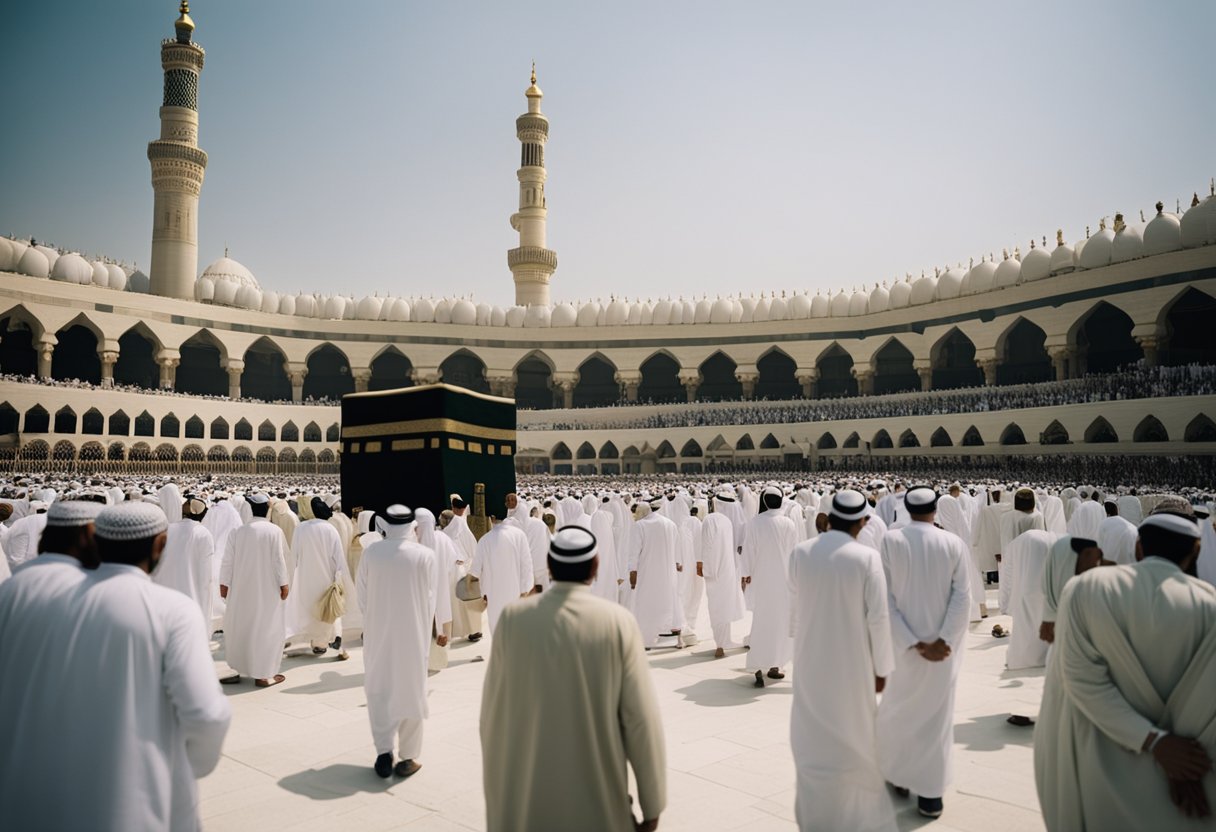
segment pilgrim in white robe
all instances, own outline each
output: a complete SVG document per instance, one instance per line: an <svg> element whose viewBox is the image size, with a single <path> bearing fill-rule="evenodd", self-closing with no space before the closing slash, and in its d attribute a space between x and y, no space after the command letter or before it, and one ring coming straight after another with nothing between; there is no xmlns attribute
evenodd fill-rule
<svg viewBox="0 0 1216 832"><path fill-rule="evenodd" d="M737 567L737 559L733 545L734 534L732 524L726 516L717 511L708 515L703 522L698 555L704 582L713 637L717 646L725 650L741 646L731 636L731 624L742 619L744 614L744 603Z"/></svg>
<svg viewBox="0 0 1216 832"><path fill-rule="evenodd" d="M291 509L286 500L272 497L269 515L270 521L282 530L289 546L293 544L294 533L301 521Z"/></svg>
<svg viewBox="0 0 1216 832"><path fill-rule="evenodd" d="M1201 547L1199 557L1196 564L1196 572L1198 577L1210 584L1216 585L1216 529L1213 525L1213 517L1199 517L1199 522L1201 533Z"/></svg>
<svg viewBox="0 0 1216 832"><path fill-rule="evenodd" d="M196 605L183 594L153 584L146 573L131 565L103 564L67 596L71 611L57 610L64 618L49 628L47 673L36 687L37 704L21 713L21 737L0 747L21 751L19 766L7 766L0 787L0 804L13 829L97 829L192 830L200 828L196 779L210 773L218 763L231 715L229 704L220 691ZM116 657L121 657L121 672L116 673ZM64 793L64 783L71 783L70 796Z"/></svg>
<svg viewBox="0 0 1216 832"><path fill-rule="evenodd" d="M446 590L434 551L415 541L413 524L387 525L384 539L369 546L364 552L356 582L363 615L364 684L372 736L378 754L397 752L401 759L413 760L421 754L423 721L429 714L426 683L432 631L439 595Z"/></svg>
<svg viewBox="0 0 1216 832"><path fill-rule="evenodd" d="M549 532L543 521L515 511L504 522L517 527L524 533L528 541L533 579L533 585L542 587L542 591L548 586L550 581L547 562L547 557L550 538Z"/></svg>
<svg viewBox="0 0 1216 832"><path fill-rule="evenodd" d="M442 531L456 544L463 554L462 559L466 567L472 563L474 557L477 541L468 525L467 514L454 514L451 521Z"/></svg>
<svg viewBox="0 0 1216 832"><path fill-rule="evenodd" d="M264 518L256 518L251 522L234 530L228 536L221 567L220 584L228 588L224 627L225 661L236 673L259 679L271 679L279 672L286 635L286 603L281 597L281 587L290 585L287 564L288 546L281 530Z"/></svg>
<svg viewBox="0 0 1216 832"><path fill-rule="evenodd" d="M1030 530L1046 530L1044 516L1037 510L1029 512L1013 509L1000 517L1000 551L1002 555L1001 571L1003 575L1003 553L1013 540Z"/></svg>
<svg viewBox="0 0 1216 832"><path fill-rule="evenodd" d="M1044 518L1045 530L1061 536L1067 533L1067 521L1064 515L1063 504L1059 497L1051 495L1045 495L1039 498Z"/></svg>
<svg viewBox="0 0 1216 832"><path fill-rule="evenodd" d="M591 586L593 594L610 601L616 602L619 597L619 589L627 577L621 563L613 529L611 512L605 508L601 508L591 515L591 531L596 537L599 562L596 576ZM547 561L548 533L546 528L545 533L545 586L549 584Z"/></svg>
<svg viewBox="0 0 1216 832"><path fill-rule="evenodd" d="M1167 559L1150 557L1132 565L1092 569L1068 583L1060 599L1055 644L1034 743L1035 777L1044 820L1049 830L1211 830L1212 819L1186 818L1170 801L1168 780L1152 755L1141 750L1149 734L1162 727L1179 736L1197 739L1210 757L1216 758L1216 612L1216 589L1187 575ZM1210 802L1216 790L1216 778L1210 770L1201 782Z"/></svg>
<svg viewBox="0 0 1216 832"><path fill-rule="evenodd" d="M208 640L212 630L212 598L216 591L213 585L213 561L215 553L215 545L213 537L201 523L188 519L181 519L168 525L167 540L158 565L152 574L152 582L178 591L193 599L199 608Z"/></svg>
<svg viewBox="0 0 1216 832"><path fill-rule="evenodd" d="M1133 524L1138 526L1143 519L1143 508L1139 497L1134 495L1121 495L1116 502L1117 508L1119 515Z"/></svg>
<svg viewBox="0 0 1216 832"><path fill-rule="evenodd" d="M887 584L896 668L886 686L877 716L879 757L885 779L922 797L940 798L951 780L952 768L954 699L964 651L970 601L970 584L964 559L969 555L962 540L925 522L913 522L906 528L888 533L883 540L882 561ZM928 661L914 648L917 643L935 643L940 637L951 649L951 655L939 662Z"/></svg>
<svg viewBox="0 0 1216 832"><path fill-rule="evenodd" d="M13 523L5 543L4 550L11 569L15 570L20 565L36 557L42 534L47 522L47 512L38 512L21 518Z"/></svg>
<svg viewBox="0 0 1216 832"><path fill-rule="evenodd" d="M969 520L959 499L946 494L940 497L937 504L936 521L942 529L959 537L968 547L968 557L966 561L970 587L971 598L969 620L974 623L982 620L987 614L984 578L971 555L970 544L971 536Z"/></svg>
<svg viewBox="0 0 1216 832"><path fill-rule="evenodd" d="M896 828L892 804L886 790L877 755L875 677L887 678L894 668L886 584L879 553L861 545L845 532L827 531L814 540L797 545L790 559L791 631L794 637L793 696L790 740L797 773L795 812L801 830L850 830L854 832L885 832Z"/></svg>
<svg viewBox="0 0 1216 832"><path fill-rule="evenodd" d="M759 514L747 524L740 569L744 579L750 579L748 592L753 595L754 607L746 667L751 672L781 667L789 662L793 651L793 641L789 629L791 603L789 577L789 560L797 541L797 532L792 521L777 510L770 509Z"/></svg>
<svg viewBox="0 0 1216 832"><path fill-rule="evenodd" d="M1129 565L1135 562L1135 548L1138 541L1138 528L1123 517L1117 515L1104 518L1099 525L1096 541L1103 554L1103 559L1118 565Z"/></svg>
<svg viewBox="0 0 1216 832"><path fill-rule="evenodd" d="M1012 630L1006 656L1006 667L1011 670L1045 666L1048 644L1039 638L1039 626L1042 620L1043 600L1043 576L1049 560L1049 553L1058 536L1050 532L1035 529L1027 531L1013 540L1003 553L1002 578L1000 585L1000 608L1002 613L1012 615Z"/></svg>
<svg viewBox="0 0 1216 832"><path fill-rule="evenodd" d="M634 829L629 793L630 767L637 784L636 802L644 818L658 818L666 804L666 756L661 717L642 643L644 638L628 611L594 596L586 585L555 581L547 591L509 606L499 619L481 698L480 729L488 832L521 832L525 830L576 830L580 832L611 832Z"/></svg>
<svg viewBox="0 0 1216 832"><path fill-rule="evenodd" d="M976 522L972 524L971 553L978 571L983 575L999 571L996 555L1001 553L1001 517L1012 509L1012 505L1005 503L995 503L981 508Z"/></svg>
<svg viewBox="0 0 1216 832"><path fill-rule="evenodd" d="M213 589L211 600L211 622L209 633L221 627L226 607L226 601L219 596L220 572L229 533L242 525L240 516L234 507L225 499L211 506L201 522L204 528L213 536L215 554L212 559L212 568L211 585Z"/></svg>
<svg viewBox="0 0 1216 832"><path fill-rule="evenodd" d="M681 642L687 646L697 642L696 629L701 603L704 596L704 580L696 572L696 547L700 540L701 521L690 516L685 516L676 521L679 534L680 553L677 583L684 623L682 627Z"/></svg>
<svg viewBox="0 0 1216 832"><path fill-rule="evenodd" d="M632 578L636 572L636 581L633 588L632 610L638 622L645 647L653 647L658 643L659 635L682 628L682 611L679 597L676 565L680 549L677 526L661 514L651 512L634 523L628 556L628 570Z"/></svg>
<svg viewBox="0 0 1216 832"><path fill-rule="evenodd" d="M470 573L480 580L482 592L487 604L488 630L492 637L498 617L505 606L530 592L533 586L533 572L532 559L527 536L516 526L499 522L477 542Z"/></svg>
<svg viewBox="0 0 1216 832"><path fill-rule="evenodd" d="M1068 535L1096 540L1101 522L1106 516L1103 506L1099 503L1091 500L1086 500L1079 505L1073 513L1067 524Z"/></svg>
<svg viewBox="0 0 1216 832"><path fill-rule="evenodd" d="M289 638L308 639L314 649L325 648L335 635L335 622L324 622L319 616L322 597L335 582L344 585L347 566L345 552L337 530L328 521L314 519L299 524L294 533L290 547L295 568L286 609L286 625ZM352 597L347 603L355 602Z"/></svg>

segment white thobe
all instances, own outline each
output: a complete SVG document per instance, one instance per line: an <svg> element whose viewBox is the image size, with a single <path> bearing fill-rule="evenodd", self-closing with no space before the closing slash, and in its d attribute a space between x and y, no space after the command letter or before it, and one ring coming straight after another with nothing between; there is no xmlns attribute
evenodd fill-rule
<svg viewBox="0 0 1216 832"><path fill-rule="evenodd" d="M604 508L591 515L591 531L596 536L598 564L597 575L591 586L592 591L596 596L615 602L619 599L619 587L625 578L614 536L611 512ZM545 533L546 547L548 540L547 529ZM546 577L548 573L546 564Z"/></svg>
<svg viewBox="0 0 1216 832"><path fill-rule="evenodd" d="M60 623L49 627L50 673L33 682L24 667L20 671L29 689L37 692L37 705L21 713L23 738L2 748L22 749L20 766L5 766L0 802L14 829L85 829L195 830L200 828L196 779L210 773L218 762L232 712L219 687L196 606L182 594L153 584L145 573L133 566L104 564L69 594L71 609ZM115 657L121 657L121 672L116 673ZM71 783L70 795L64 795L63 783ZM44 616L59 605L42 608Z"/></svg>
<svg viewBox="0 0 1216 832"><path fill-rule="evenodd" d="M882 540L888 530L886 523L875 514L871 513L865 525L858 536L857 541L863 545L876 550L880 550Z"/></svg>
<svg viewBox="0 0 1216 832"><path fill-rule="evenodd" d="M467 515L454 515L451 521L442 531L456 544L463 554L461 558L466 566L472 563L476 548L477 540L468 525Z"/></svg>
<svg viewBox="0 0 1216 832"><path fill-rule="evenodd" d="M685 638L695 634L701 602L704 595L704 579L696 574L697 550L701 534L701 520L690 516L683 516L677 523L681 548L680 569L677 579L684 621L683 634Z"/></svg>
<svg viewBox="0 0 1216 832"><path fill-rule="evenodd" d="M642 634L644 647L656 646L660 634L681 628L683 621L678 589L676 565L679 552L678 529L670 519L652 512L634 524L627 564L629 573L636 573L636 585L633 590L632 609Z"/></svg>
<svg viewBox="0 0 1216 832"><path fill-rule="evenodd" d="M470 573L480 579L482 594L487 599L488 629L491 637L499 615L507 604L530 592L533 586L533 568L528 539L524 532L512 525L499 522L477 542Z"/></svg>
<svg viewBox="0 0 1216 832"><path fill-rule="evenodd" d="M211 602L211 624L209 629L213 631L221 627L226 607L226 601L219 596L220 572L224 553L229 533L243 524L239 514L229 501L224 500L211 506L201 522L204 528L210 532L213 538L215 555L212 559L212 569L211 584L213 591Z"/></svg>
<svg viewBox="0 0 1216 832"><path fill-rule="evenodd" d="M907 527L887 534L883 541L882 558L888 591L896 667L885 689L878 713L879 757L886 780L924 797L940 798L951 779L954 705L957 678L961 667L970 600L969 583L965 561L968 551L960 539L925 522L914 522ZM952 648L952 654L941 662L929 662L914 649L917 642L932 643L941 638Z"/></svg>
<svg viewBox="0 0 1216 832"><path fill-rule="evenodd" d="M1039 638L1039 626L1042 620L1043 598L1043 574L1048 562L1050 549L1059 536L1043 530L1030 530L1015 538L1003 553L1002 576L1000 587L1000 608L1002 613L1012 615L1012 631L1006 656L1006 667L1011 670L1045 666L1048 644Z"/></svg>
<svg viewBox="0 0 1216 832"><path fill-rule="evenodd" d="M506 522L519 528L523 531L528 540L533 578L533 584L546 589L550 582L547 559L550 537L547 526L541 520L517 513L510 517ZM601 571L603 568L603 560L601 556Z"/></svg>
<svg viewBox="0 0 1216 832"><path fill-rule="evenodd" d="M1116 502L1119 515L1133 524L1138 526L1143 519L1143 508L1139 497L1134 495L1123 495L1118 498Z"/></svg>
<svg viewBox="0 0 1216 832"><path fill-rule="evenodd" d="M975 565L981 574L998 571L998 565L995 555L1000 553L1001 537L1001 527L1000 518L1007 512L1012 510L1012 506L1004 503L997 503L980 508L977 521L972 526L971 554L974 559Z"/></svg>
<svg viewBox="0 0 1216 832"><path fill-rule="evenodd" d="M234 530L228 536L221 567L220 584L229 587L224 622L225 661L237 673L259 679L270 679L279 672L286 635L286 602L281 599L280 588L290 583L287 561L288 548L282 531L264 518L256 518L251 522Z"/></svg>
<svg viewBox="0 0 1216 832"><path fill-rule="evenodd" d="M1096 540L1105 560L1111 561L1117 565L1128 565L1135 562L1135 548L1138 541L1138 528L1123 517L1117 515L1104 518L1099 525Z"/></svg>
<svg viewBox="0 0 1216 832"><path fill-rule="evenodd" d="M1003 553L1013 540L1030 530L1046 530L1045 522L1042 514L1036 510L1029 512L1014 509L1004 514L1000 519L1000 551L1002 555L1002 575L1003 573Z"/></svg>
<svg viewBox="0 0 1216 832"><path fill-rule="evenodd" d="M1056 496L1047 495L1041 498L1042 509L1045 525L1045 530L1060 535L1067 534L1067 522L1064 513L1062 500Z"/></svg>
<svg viewBox="0 0 1216 832"><path fill-rule="evenodd" d="M429 716L426 687L429 650L439 592L443 590L434 552L413 540L413 524L388 526L385 539L372 544L364 551L357 579L357 592L363 612L364 685L372 734L378 754L393 752L398 739L409 739L412 747L400 747L400 756L410 760L420 753L421 731L402 729Z"/></svg>
<svg viewBox="0 0 1216 832"><path fill-rule="evenodd" d="M1216 529L1211 518L1199 518L1201 534L1201 547L1199 557L1196 566L1196 573L1198 577L1212 585L1216 585Z"/></svg>
<svg viewBox="0 0 1216 832"><path fill-rule="evenodd" d="M797 532L792 521L774 509L760 513L747 524L740 569L742 578L751 578L748 591L753 597L754 608L746 666L750 672L784 666L791 658L793 646L789 625L791 604L789 578L789 560L797 541Z"/></svg>
<svg viewBox="0 0 1216 832"><path fill-rule="evenodd" d="M215 553L214 538L201 523L188 519L183 519L169 525L164 549L159 563L152 575L152 580L159 585L176 590L192 598L200 609L206 634L210 636L212 629L212 598L215 593L213 582L213 560Z"/></svg>
<svg viewBox="0 0 1216 832"><path fill-rule="evenodd" d="M969 520L959 499L945 494L939 499L936 520L942 529L959 537L968 547L967 569L969 578L971 599L969 618L971 622L978 622L984 617L986 605L986 595L984 585L984 577L980 572L976 564L975 558L970 556L970 544L971 537Z"/></svg>
<svg viewBox="0 0 1216 832"><path fill-rule="evenodd" d="M37 556L42 533L46 526L47 516L45 512L25 516L13 523L4 545L4 550L11 569L15 569L23 563L33 559Z"/></svg>
<svg viewBox="0 0 1216 832"><path fill-rule="evenodd" d="M793 694L790 741L797 772L795 812L801 830L852 830L856 832L883 832L896 829L893 809L879 767L876 743L875 677L888 677L894 668L886 584L879 553L854 541L848 534L829 530L814 540L797 545L790 559L791 629L794 637Z"/></svg>
<svg viewBox="0 0 1216 832"><path fill-rule="evenodd" d="M725 649L737 647L731 636L731 623L743 619L744 604L737 567L737 558L733 545L734 535L732 523L725 515L716 512L707 516L702 525L698 554L703 574L713 637L718 647Z"/></svg>
<svg viewBox="0 0 1216 832"><path fill-rule="evenodd" d="M330 643L335 634L335 622L323 622L319 616L321 599L334 582L347 583L344 579L347 568L345 553L338 531L326 520L313 520L302 522L296 527L290 547L295 568L286 609L286 625L289 638L307 638L315 648ZM348 604L353 604L355 599L346 599Z"/></svg>
<svg viewBox="0 0 1216 832"><path fill-rule="evenodd" d="M1099 503L1088 500L1079 505L1073 513L1067 524L1068 535L1096 540L1100 524L1106 515L1103 506Z"/></svg>

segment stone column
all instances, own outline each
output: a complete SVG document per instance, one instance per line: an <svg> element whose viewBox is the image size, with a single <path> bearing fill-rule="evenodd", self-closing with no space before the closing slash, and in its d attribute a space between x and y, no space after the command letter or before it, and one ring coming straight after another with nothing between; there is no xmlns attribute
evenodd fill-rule
<svg viewBox="0 0 1216 832"><path fill-rule="evenodd" d="M241 398L241 379L244 368L244 361L239 359L229 359L225 366L229 381L229 386L228 397L235 400Z"/></svg>
<svg viewBox="0 0 1216 832"><path fill-rule="evenodd" d="M685 387L687 395L687 401L691 403L696 401L697 392L701 381L700 370L692 370L690 371L682 371L678 374L678 378L681 384Z"/></svg>
<svg viewBox="0 0 1216 832"><path fill-rule="evenodd" d="M755 389L759 376L758 372L736 372L735 376L742 386L742 396L744 400L753 400L755 393Z"/></svg>
<svg viewBox="0 0 1216 832"><path fill-rule="evenodd" d="M819 377L819 372L817 368L797 371L796 380L802 385L802 394L804 398L811 399L815 398L817 394L816 388Z"/></svg>
<svg viewBox="0 0 1216 832"><path fill-rule="evenodd" d="M160 350L155 359L160 369L159 388L167 390L173 390L175 383L175 371L180 362L180 354L175 350Z"/></svg>
<svg viewBox="0 0 1216 832"><path fill-rule="evenodd" d="M1154 367L1158 365L1159 359L1160 339L1155 335L1136 337L1137 342L1143 350L1145 363L1150 367Z"/></svg>
<svg viewBox="0 0 1216 832"><path fill-rule="evenodd" d="M920 379L920 389L923 391L928 391L932 389L932 367L930 361L914 361L914 367Z"/></svg>
<svg viewBox="0 0 1216 832"><path fill-rule="evenodd" d="M998 361L994 358L987 358L976 362L983 372L985 377L985 384L988 386L995 386L997 382L997 373Z"/></svg>
<svg viewBox="0 0 1216 832"><path fill-rule="evenodd" d="M855 366L852 371L858 385L858 394L861 396L868 396L873 394L874 384L874 371L869 369L860 369Z"/></svg>
<svg viewBox="0 0 1216 832"><path fill-rule="evenodd" d="M627 372L623 373L618 371L614 376L615 380L621 388L623 397L626 402L636 402L638 398L638 394L640 383L640 373L631 373Z"/></svg>
<svg viewBox="0 0 1216 832"><path fill-rule="evenodd" d="M440 379L439 369L436 367L415 367L411 369L411 377L416 385L430 385L439 383Z"/></svg>
<svg viewBox="0 0 1216 832"><path fill-rule="evenodd" d="M1070 362L1074 354L1074 350L1066 346L1057 346L1048 348L1048 354L1052 362L1055 374L1056 381L1062 381L1069 378Z"/></svg>
<svg viewBox="0 0 1216 832"><path fill-rule="evenodd" d="M554 373L552 377L555 388L561 391L562 408L569 409L573 407L573 393L579 379L577 372L573 373Z"/></svg>
<svg viewBox="0 0 1216 832"><path fill-rule="evenodd" d="M107 350L100 353L101 363L101 383L103 387L109 388L113 387L114 381L113 376L114 368L119 356L118 352Z"/></svg>
<svg viewBox="0 0 1216 832"><path fill-rule="evenodd" d="M304 381L308 373L307 365L303 362L285 362L285 369L290 379L292 391L292 401L300 404L303 400L303 387Z"/></svg>
<svg viewBox="0 0 1216 832"><path fill-rule="evenodd" d="M37 375L39 379L50 379L52 374L52 361L54 349L58 338L52 334L45 334L36 341L36 348L38 356Z"/></svg>
<svg viewBox="0 0 1216 832"><path fill-rule="evenodd" d="M352 368L352 372L356 393L368 392L372 372L370 368L360 368L356 369Z"/></svg>

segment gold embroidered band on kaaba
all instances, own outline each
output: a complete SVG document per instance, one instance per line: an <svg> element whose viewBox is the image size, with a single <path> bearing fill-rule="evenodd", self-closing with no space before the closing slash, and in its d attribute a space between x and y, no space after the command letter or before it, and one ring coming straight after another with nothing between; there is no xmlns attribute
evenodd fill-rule
<svg viewBox="0 0 1216 832"><path fill-rule="evenodd" d="M342 438L350 439L374 436L388 436L406 434L437 433L452 433L489 440L506 441L516 441L516 430L491 428L447 418L426 419L381 423L348 427L342 429Z"/></svg>

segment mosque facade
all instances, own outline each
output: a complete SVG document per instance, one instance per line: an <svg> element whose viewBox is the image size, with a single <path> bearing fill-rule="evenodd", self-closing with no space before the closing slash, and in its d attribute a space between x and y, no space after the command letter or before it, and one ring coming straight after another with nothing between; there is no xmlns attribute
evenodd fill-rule
<svg viewBox="0 0 1216 832"><path fill-rule="evenodd" d="M173 38L162 43L164 87L160 138L147 145L155 199L150 273L28 240L0 238L0 409L0 457L15 465L84 464L331 470L344 451L336 402L345 393L442 382L516 399L520 406L519 469L563 472L697 470L710 463L806 462L859 455L957 455L1067 452L1216 453L1216 396L1192 396L889 419L861 418L844 423L697 425L648 429L609 427L622 414L689 413L715 402L910 395L1075 379L1142 361L1150 365L1216 364L1216 186L1186 209L1104 218L1082 240L1030 240L1028 245L868 289L691 299L611 297L574 303L549 299L558 258L547 242L544 151L550 130L534 72L516 128L521 147L518 211L509 218L520 244L506 253L517 303L502 307L464 297L362 297L281 292L262 287L250 270L226 254L197 273L198 202L208 157L198 146L197 92L204 55L184 1Z"/></svg>

